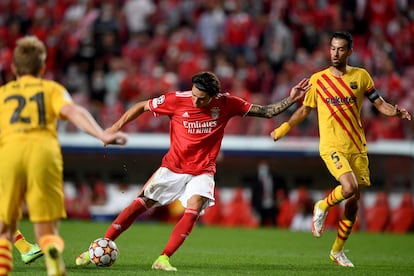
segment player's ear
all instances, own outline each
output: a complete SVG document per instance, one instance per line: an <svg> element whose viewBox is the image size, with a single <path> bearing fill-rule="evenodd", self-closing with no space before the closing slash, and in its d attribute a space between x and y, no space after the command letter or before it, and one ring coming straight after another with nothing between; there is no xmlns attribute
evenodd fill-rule
<svg viewBox="0 0 414 276"><path fill-rule="evenodd" d="M44 64L40 69L38 74L39 76L43 76L46 70L46 65Z"/></svg>
<svg viewBox="0 0 414 276"><path fill-rule="evenodd" d="M350 49L349 49L348 53L348 57L352 55L353 51L353 48L352 48Z"/></svg>
<svg viewBox="0 0 414 276"><path fill-rule="evenodd" d="M13 74L13 75L18 76L17 69L13 61L11 65L11 70Z"/></svg>

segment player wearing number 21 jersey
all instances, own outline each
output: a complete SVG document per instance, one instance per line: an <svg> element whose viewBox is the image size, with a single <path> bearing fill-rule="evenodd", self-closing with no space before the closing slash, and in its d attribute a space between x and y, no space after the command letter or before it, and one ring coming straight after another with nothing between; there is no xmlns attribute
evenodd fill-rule
<svg viewBox="0 0 414 276"><path fill-rule="evenodd" d="M28 75L17 80L10 82L2 87L0 91L0 102L2 106L0 119L1 139L3 142L29 132L36 133L43 137L48 137L55 139L57 136L56 128L60 110L65 104L72 104L72 99L64 87L54 81L42 79Z"/></svg>
<svg viewBox="0 0 414 276"><path fill-rule="evenodd" d="M19 39L13 53L13 59L12 70L17 79L0 87L0 275L9 275L12 270L12 251L11 247L17 228L18 221L22 215L23 204L26 203L30 220L33 224L36 240L45 256L46 267L49 275L66 275L65 267L62 256L64 241L58 234L58 224L60 219L66 217L63 189L63 162L56 130L58 119L66 119L93 136L100 139L104 144L115 143L125 143L127 138L121 133L107 134L96 122L88 111L72 102L71 98L65 88L56 82L42 78L45 68L46 48L42 41L33 36L28 36Z"/></svg>

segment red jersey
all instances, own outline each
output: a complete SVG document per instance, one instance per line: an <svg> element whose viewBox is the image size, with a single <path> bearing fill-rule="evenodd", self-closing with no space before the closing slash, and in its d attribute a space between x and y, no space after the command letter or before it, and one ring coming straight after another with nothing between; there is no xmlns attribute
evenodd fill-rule
<svg viewBox="0 0 414 276"><path fill-rule="evenodd" d="M214 174L216 171L216 158L220 150L221 144L224 134L224 129L230 119L235 116L245 116L253 105L238 97L232 96L228 94L219 94L215 97L213 97L207 107L203 108L194 107L192 100L192 91L177 91L168 93L157 98L149 100L149 106L151 111L157 116L165 115L170 117L170 149L163 158L161 166L166 167L172 171L178 173L184 173L194 175L198 175L204 173L210 173Z"/></svg>

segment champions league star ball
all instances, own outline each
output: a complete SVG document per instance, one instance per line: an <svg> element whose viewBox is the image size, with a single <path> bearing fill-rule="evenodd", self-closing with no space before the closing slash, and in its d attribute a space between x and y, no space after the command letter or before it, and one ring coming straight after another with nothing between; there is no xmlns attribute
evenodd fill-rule
<svg viewBox="0 0 414 276"><path fill-rule="evenodd" d="M98 238L90 244L89 249L89 255L91 262L98 266L105 266L107 267L113 265L116 260L118 259L119 253L117 246L114 241L107 238Z"/></svg>

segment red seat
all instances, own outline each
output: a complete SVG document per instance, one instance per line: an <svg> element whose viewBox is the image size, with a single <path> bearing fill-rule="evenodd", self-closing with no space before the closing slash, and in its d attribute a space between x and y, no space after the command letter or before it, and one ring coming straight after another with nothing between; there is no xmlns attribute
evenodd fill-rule
<svg viewBox="0 0 414 276"><path fill-rule="evenodd" d="M286 229L290 227L292 221L296 211L296 205L288 198L290 197L286 197L282 202L280 202L278 215L277 215L276 219L277 227Z"/></svg>
<svg viewBox="0 0 414 276"><path fill-rule="evenodd" d="M223 225L231 227L244 227L253 228L258 227L259 224L253 213L251 202L244 197L244 193L242 188L236 188L234 192L234 196L232 200L225 206L226 210L223 220Z"/></svg>
<svg viewBox="0 0 414 276"><path fill-rule="evenodd" d="M203 224L208 225L216 225L216 226L221 224L223 220L223 209L222 211L223 205L221 201L220 192L220 190L216 188L215 197L215 205L212 206L205 209L205 213L200 217L200 220Z"/></svg>
<svg viewBox="0 0 414 276"><path fill-rule="evenodd" d="M405 233L414 230L414 210L413 201L411 193L403 193L402 200L400 206L392 210L391 214L391 218L388 228L387 226L387 231L398 233Z"/></svg>
<svg viewBox="0 0 414 276"><path fill-rule="evenodd" d="M308 189L304 187L300 187L295 190L296 194L296 199L292 200L287 196L280 202L279 206L279 210L278 214L276 218L277 226L281 228L290 228L293 219L295 215L299 212L304 213L304 215L311 214L312 212L312 202L309 193Z"/></svg>
<svg viewBox="0 0 414 276"><path fill-rule="evenodd" d="M390 218L390 209L388 201L388 195L384 192L378 192L376 198L374 205L365 209L365 214L366 230L369 232L383 232L386 228Z"/></svg>

